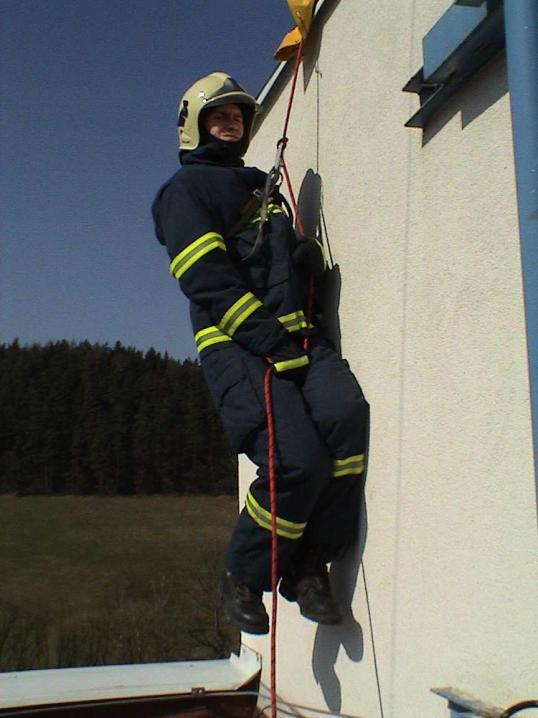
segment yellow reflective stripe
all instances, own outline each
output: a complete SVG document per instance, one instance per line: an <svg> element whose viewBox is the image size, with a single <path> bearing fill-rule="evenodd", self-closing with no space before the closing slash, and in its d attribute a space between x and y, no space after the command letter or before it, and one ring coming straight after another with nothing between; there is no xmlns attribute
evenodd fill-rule
<svg viewBox="0 0 538 718"><path fill-rule="evenodd" d="M272 530L271 513L260 506L249 491L247 494L245 503L247 511L253 520L261 527L269 531ZM291 539L299 539L302 535L307 524L306 522L302 523L295 523L276 516L276 523L277 535Z"/></svg>
<svg viewBox="0 0 538 718"><path fill-rule="evenodd" d="M303 366L309 364L309 357L305 355L294 359L277 362L273 364L274 370L278 373L282 372Z"/></svg>
<svg viewBox="0 0 538 718"><path fill-rule="evenodd" d="M364 454L358 454L360 455L355 455L339 460L334 460L333 462L332 477L339 477L347 475L358 474L364 473L365 465L364 463L365 459Z"/></svg>
<svg viewBox="0 0 538 718"><path fill-rule="evenodd" d="M223 333L215 325L196 332L194 339L198 353L200 353L206 348L215 344L227 341L232 341L231 337Z"/></svg>
<svg viewBox="0 0 538 718"><path fill-rule="evenodd" d="M258 308L262 306L262 302L251 292L247 292L229 308L222 318L218 326L220 329L231 337L242 323Z"/></svg>
<svg viewBox="0 0 538 718"><path fill-rule="evenodd" d="M307 323L306 318L303 311L299 310L286 315L281 316L277 317L278 321L282 323L285 328L289 332L293 332L307 327Z"/></svg>
<svg viewBox="0 0 538 718"><path fill-rule="evenodd" d="M283 212L282 208L274 203L268 205L267 210L267 214L282 214ZM247 224L247 228L259 223L261 218L260 213L259 213Z"/></svg>
<svg viewBox="0 0 538 718"><path fill-rule="evenodd" d="M177 280L194 264L204 255L216 248L226 251L226 247L222 235L213 232L209 232L200 237L185 248L170 262L170 272Z"/></svg>

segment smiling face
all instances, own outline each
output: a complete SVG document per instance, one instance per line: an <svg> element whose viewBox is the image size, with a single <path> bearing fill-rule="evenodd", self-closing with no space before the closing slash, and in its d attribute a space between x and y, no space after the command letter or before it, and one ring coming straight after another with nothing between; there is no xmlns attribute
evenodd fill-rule
<svg viewBox="0 0 538 718"><path fill-rule="evenodd" d="M208 109L204 114L202 120L203 127L209 134L217 139L230 142L235 142L240 140L243 136L244 128L243 115L239 105L232 103L218 106L212 109Z"/></svg>

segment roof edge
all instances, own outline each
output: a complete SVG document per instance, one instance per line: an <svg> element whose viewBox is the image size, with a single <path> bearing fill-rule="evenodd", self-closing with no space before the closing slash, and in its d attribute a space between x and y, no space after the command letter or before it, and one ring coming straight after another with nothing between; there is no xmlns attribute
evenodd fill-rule
<svg viewBox="0 0 538 718"><path fill-rule="evenodd" d="M294 60L292 57L290 60L279 62L273 71L265 81L256 97L256 101L261 106L261 111L253 132L255 134L263 122L265 113L265 108L275 99L274 95L283 89L285 84L286 74L291 71ZM328 0L318 0L314 10L313 23L325 4L328 4Z"/></svg>

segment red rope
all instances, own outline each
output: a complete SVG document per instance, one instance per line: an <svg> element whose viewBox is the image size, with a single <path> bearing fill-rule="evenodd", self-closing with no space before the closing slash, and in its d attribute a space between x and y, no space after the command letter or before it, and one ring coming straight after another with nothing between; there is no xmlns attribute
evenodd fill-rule
<svg viewBox="0 0 538 718"><path fill-rule="evenodd" d="M298 206L292 186L289 174L288 169L283 156L282 155L281 162L281 167L285 178L292 207L294 213L295 223L296 229L299 234L303 235L303 227L302 222L300 218L298 210Z"/></svg>
<svg viewBox="0 0 538 718"><path fill-rule="evenodd" d="M309 331L311 323L313 311L314 285L314 280L313 276L309 276L309 280L307 298L306 316L307 326L307 331ZM308 333L303 340L303 348L306 354L309 350L310 338Z"/></svg>
<svg viewBox="0 0 538 718"><path fill-rule="evenodd" d="M273 373L273 366L267 368L264 377L264 397L268 436L268 444L267 455L271 521L271 570L272 608L270 638L270 682L271 718L277 718L276 667L276 634L277 612L277 586L278 582L277 525L275 453L275 441L274 422L271 397L271 381ZM297 49L293 72L292 83L282 136L277 145L282 145L281 151L280 164L286 179L295 217L296 230L302 235L303 227L298 212L298 208L286 165L284 159L284 152L288 141L287 134L296 87L299 69L303 53L303 40ZM305 338L305 352L308 347L308 338ZM311 309L307 311L307 320L310 321L309 316ZM310 296L307 304L311 305Z"/></svg>
<svg viewBox="0 0 538 718"><path fill-rule="evenodd" d="M272 604L270 646L271 659L270 664L271 706L271 718L277 718L276 695L276 637L277 603L278 566L277 543L277 530L276 519L277 515L276 502L275 448L275 437L271 395L271 381L274 369L270 366L266 370L264 377L264 395L265 411L267 420L268 442L267 454L271 521L271 570Z"/></svg>
<svg viewBox="0 0 538 718"><path fill-rule="evenodd" d="M299 234L303 235L303 226L299 215L298 206L287 167L283 155L281 161L281 166L286 182L295 218L295 222L296 228ZM310 276L308 288L306 313L307 327L310 327L313 309L314 283L314 278ZM305 352L308 352L309 346L309 337L307 334L303 341L303 348Z"/></svg>
<svg viewBox="0 0 538 718"><path fill-rule="evenodd" d="M284 151L288 143L287 132L290 119L292 106L296 88L299 67L303 54L303 42L302 40L297 50L293 74L292 85L286 115L282 137L280 141L283 145L280 163L286 182L295 218L295 226L297 231L300 235L304 234L303 224L299 215L298 207L287 166L284 157ZM313 308L314 284L313 277L309 277L306 312L307 328L309 328L311 323ZM308 353L309 345L309 336L306 336L303 341L303 350Z"/></svg>
<svg viewBox="0 0 538 718"><path fill-rule="evenodd" d="M283 131L282 134L282 138L287 141L287 132L294 98L298 75L300 65L303 53L303 41L302 39L297 49L295 62L293 71L292 86L290 93Z"/></svg>

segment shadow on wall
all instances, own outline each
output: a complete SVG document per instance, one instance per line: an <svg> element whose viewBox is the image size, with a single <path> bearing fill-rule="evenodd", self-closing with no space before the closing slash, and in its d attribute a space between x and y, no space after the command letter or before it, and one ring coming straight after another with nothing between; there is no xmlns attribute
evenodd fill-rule
<svg viewBox="0 0 538 718"><path fill-rule="evenodd" d="M504 52L491 61L483 68L475 76L462 90L452 97L445 107L437 114L423 131L422 147L426 145L456 114L461 113L461 126L464 130L469 124L492 106L508 92L508 86L506 60Z"/></svg>
<svg viewBox="0 0 538 718"><path fill-rule="evenodd" d="M303 67L304 89L306 90L308 86L316 65L320 51L324 26L330 18L340 1L341 0L326 0L317 14L311 28L304 51Z"/></svg>
<svg viewBox="0 0 538 718"><path fill-rule="evenodd" d="M320 685L327 707L334 712L340 712L342 703L342 687L335 668L339 652L342 647L350 661L358 663L362 660L364 652L363 632L359 623L354 619L351 606L356 587L367 535L367 515L364 489L367 469L362 480L357 539L354 545L350 547L344 559L332 564L330 574L334 593L342 609L343 623L339 627L318 625L313 648L312 669L316 682ZM339 268L333 261L333 256L322 208L322 181L320 175L309 168L302 182L298 198L298 208L305 235L315 237L322 241L330 261L330 268L326 275L323 291L323 321L324 333L341 356L341 336L338 312L341 289L341 276Z"/></svg>
<svg viewBox="0 0 538 718"><path fill-rule="evenodd" d="M351 606L356 587L367 535L367 514L364 489L367 471L363 479L360 504L358 536L355 545L351 546L343 560L332 564L330 574L333 591L342 609L343 623L337 627L318 625L313 648L312 663L313 674L322 691L328 709L339 714L342 704L342 687L336 671L336 664L341 647L351 662L358 663L362 660L364 653L364 640L362 627L354 618Z"/></svg>
<svg viewBox="0 0 538 718"><path fill-rule="evenodd" d="M334 264L332 251L323 212L321 200L322 194L322 183L321 176L309 168L304 177L300 189L297 204L305 236L318 238L322 243L329 261L329 267L323 281L321 310L323 314L322 322L324 334L331 342L341 357L341 332L338 312L341 293L341 273L338 265Z"/></svg>

